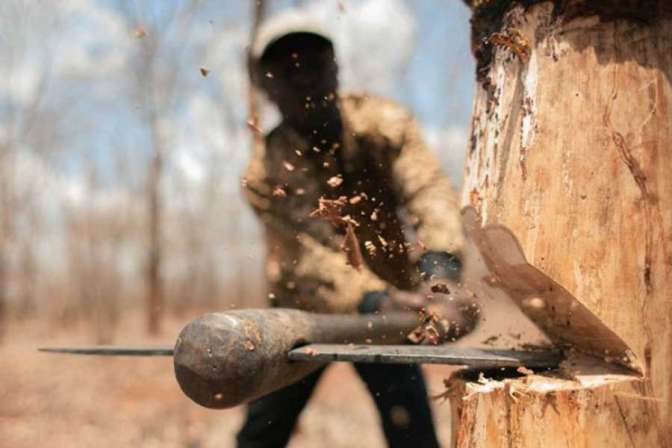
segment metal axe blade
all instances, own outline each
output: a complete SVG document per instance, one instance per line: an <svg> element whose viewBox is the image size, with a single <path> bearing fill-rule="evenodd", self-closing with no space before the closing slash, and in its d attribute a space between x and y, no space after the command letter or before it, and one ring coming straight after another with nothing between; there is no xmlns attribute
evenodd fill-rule
<svg viewBox="0 0 672 448"><path fill-rule="evenodd" d="M387 345L383 346L369 345L316 344L311 344L294 349L288 353L289 360L298 361L329 362L335 361L369 363L410 364L441 364L463 366L482 369L499 368L513 368L522 366L536 368L552 368L557 367L563 358L562 352L554 350L527 350L523 351L488 349L462 348L444 345L431 346L425 345Z"/></svg>

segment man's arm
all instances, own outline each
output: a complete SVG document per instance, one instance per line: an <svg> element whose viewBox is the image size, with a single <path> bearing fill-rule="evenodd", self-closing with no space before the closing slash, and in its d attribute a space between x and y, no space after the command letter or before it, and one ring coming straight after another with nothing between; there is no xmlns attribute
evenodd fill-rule
<svg viewBox="0 0 672 448"><path fill-rule="evenodd" d="M425 145L416 122L410 114L399 107L397 126L401 126L399 150L394 153L389 165L392 179L398 192L401 204L405 207L422 248L417 257L417 267L425 279L429 280L422 289L432 291L428 297L436 296L440 298L452 293L446 288L433 288L447 286L442 283L446 280L459 283L462 265L459 256L464 243L461 219L457 197L447 176L443 173L438 159ZM459 314L458 323L461 335L471 332L480 320L480 311L471 299L466 299L458 295L451 301L435 300L427 305L429 310L440 316Z"/></svg>
<svg viewBox="0 0 672 448"><path fill-rule="evenodd" d="M427 147L413 118L407 112L403 125L403 132L399 151L394 154L390 165L393 179L402 203L405 207L421 244L429 252L443 252L458 254L463 244L463 236L457 197L447 176L443 173L438 159Z"/></svg>

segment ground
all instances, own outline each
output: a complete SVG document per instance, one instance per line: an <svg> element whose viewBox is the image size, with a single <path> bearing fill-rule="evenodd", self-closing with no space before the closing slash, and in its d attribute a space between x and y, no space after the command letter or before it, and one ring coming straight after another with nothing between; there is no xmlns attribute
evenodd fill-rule
<svg viewBox="0 0 672 448"><path fill-rule="evenodd" d="M145 359L78 357L38 353L35 348L45 345L90 344L93 340L89 326L68 330L56 330L40 320L10 324L5 341L0 346L0 448L33 448L38 446L103 448L125 446L160 447L233 447L233 437L242 420L242 409L215 411L200 407L182 395L174 378L170 358ZM295 448L320 446L339 447L384 447L375 411L363 385L348 365L339 364L331 367L321 382L314 398L302 417L290 447ZM140 320L127 319L118 333L115 343L142 344L171 344L183 323L190 318L170 319L161 337L152 339L143 335ZM434 401L433 405L439 434L444 446L449 446L450 428L450 403ZM450 374L450 368L433 366L428 372L430 394L444 391L442 380Z"/></svg>

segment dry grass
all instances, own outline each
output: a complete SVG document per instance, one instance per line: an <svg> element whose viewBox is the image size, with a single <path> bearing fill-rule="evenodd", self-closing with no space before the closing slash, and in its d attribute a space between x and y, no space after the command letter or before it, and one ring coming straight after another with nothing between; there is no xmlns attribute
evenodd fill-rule
<svg viewBox="0 0 672 448"><path fill-rule="evenodd" d="M66 331L55 331L43 323L34 321L14 324L9 329L9 337L0 348L0 447L31 448L40 446L61 447L94 447L98 448L123 446L162 447L233 447L233 437L242 420L242 409L211 411L195 405L182 395L173 377L171 359L147 359L74 357L36 353L35 348L41 345L90 344L94 339L87 327ZM329 369L301 420L290 446L294 448L319 446L340 447L371 447L384 446L373 406L363 386L348 365L338 364ZM126 319L116 338L116 343L152 344L171 343L185 320L168 322L162 338L153 340L142 335L139 320ZM441 438L448 447L450 414L448 403L435 403L435 413ZM449 375L450 369L435 368L428 372L431 394L443 391L442 379Z"/></svg>

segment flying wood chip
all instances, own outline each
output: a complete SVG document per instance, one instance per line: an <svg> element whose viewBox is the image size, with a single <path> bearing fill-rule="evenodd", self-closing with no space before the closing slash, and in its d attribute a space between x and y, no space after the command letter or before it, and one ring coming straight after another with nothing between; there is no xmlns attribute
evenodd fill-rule
<svg viewBox="0 0 672 448"><path fill-rule="evenodd" d="M258 122L256 118L252 117L247 120L246 124L248 128L252 131L257 134L261 134L263 133L262 129L258 126Z"/></svg>
<svg viewBox="0 0 672 448"><path fill-rule="evenodd" d="M358 270L360 270L364 263L358 239L354 231L354 226L348 221L346 228L346 234L342 246L341 246L347 257L348 264Z"/></svg>
<svg viewBox="0 0 672 448"><path fill-rule="evenodd" d="M288 161L284 161L283 164L284 167L287 171L292 172L295 170L295 166L289 162Z"/></svg>
<svg viewBox="0 0 672 448"><path fill-rule="evenodd" d="M134 34L136 38L141 39L147 36L147 32L143 26L140 25L136 27L134 31Z"/></svg>
<svg viewBox="0 0 672 448"><path fill-rule="evenodd" d="M274 197L283 198L287 196L287 194L285 190L280 186L276 186L272 193L272 194Z"/></svg>
<svg viewBox="0 0 672 448"><path fill-rule="evenodd" d="M374 245L372 241L365 241L364 245L368 252L371 257L375 257L377 250L376 246Z"/></svg>
<svg viewBox="0 0 672 448"><path fill-rule="evenodd" d="M338 227L346 224L346 220L341 215L342 210L347 202L347 197L342 196L337 199L328 199L323 197L319 198L318 208L312 212L311 211L310 217L315 218L321 218L326 219L331 222L334 226Z"/></svg>
<svg viewBox="0 0 672 448"><path fill-rule="evenodd" d="M340 175L336 175L327 180L327 184L332 188L336 188L340 186L343 182L343 178Z"/></svg>
<svg viewBox="0 0 672 448"><path fill-rule="evenodd" d="M447 285L443 283L438 283L431 286L430 290L435 293L448 294L450 294L450 291Z"/></svg>
<svg viewBox="0 0 672 448"><path fill-rule="evenodd" d="M315 218L320 218L328 220L334 227L341 228L345 227L345 237L341 248L346 254L348 264L359 270L363 264L363 259L358 239L353 229L359 225L350 215L342 216L343 207L347 204L348 200L346 196L342 196L337 199L327 199L322 196L319 200L317 209L310 213L310 217Z"/></svg>

